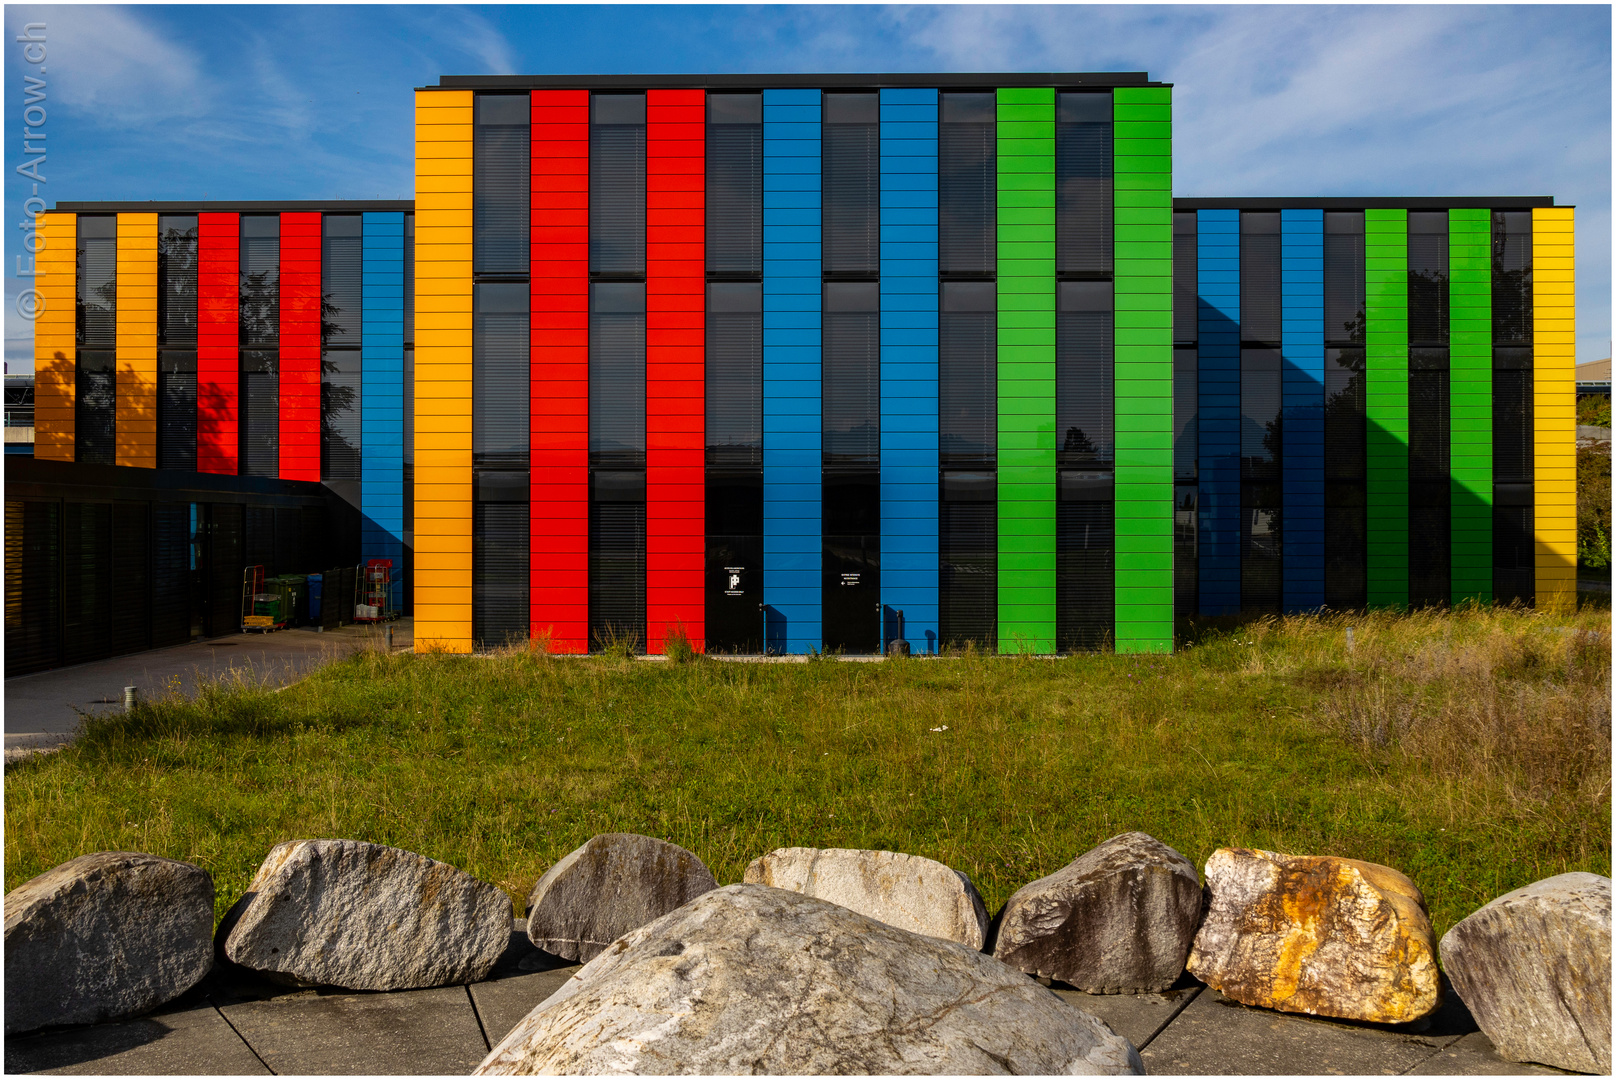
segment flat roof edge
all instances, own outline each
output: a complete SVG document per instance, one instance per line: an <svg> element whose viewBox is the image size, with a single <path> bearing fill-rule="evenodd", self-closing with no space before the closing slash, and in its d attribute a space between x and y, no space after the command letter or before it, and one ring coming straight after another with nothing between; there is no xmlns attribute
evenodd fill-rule
<svg viewBox="0 0 1616 1080"><path fill-rule="evenodd" d="M120 200L98 201L64 201L57 202L51 209L60 212L183 212L194 211L211 212L322 211L345 212L380 211L409 211L414 209L414 200L323 200L239 201L200 200L192 201L138 201Z"/></svg>
<svg viewBox="0 0 1616 1080"><path fill-rule="evenodd" d="M1376 209L1525 209L1557 206L1553 196L1439 197L1381 197L1174 197L1174 210L1226 209L1269 210L1304 209L1345 210Z"/></svg>
<svg viewBox="0 0 1616 1080"><path fill-rule="evenodd" d="M1173 84L1150 80L1148 72L983 73L723 74L709 73L620 75L443 75L436 86L422 86L419 90L571 88L575 89L680 88L724 89L749 88L941 88L1085 86L1106 87L1129 86L1169 87Z"/></svg>

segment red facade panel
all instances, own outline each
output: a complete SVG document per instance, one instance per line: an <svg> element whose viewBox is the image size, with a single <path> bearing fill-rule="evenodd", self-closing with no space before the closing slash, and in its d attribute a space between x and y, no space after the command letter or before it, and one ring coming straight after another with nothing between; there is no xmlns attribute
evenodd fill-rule
<svg viewBox="0 0 1616 1080"><path fill-rule="evenodd" d="M589 92L581 90L556 90L531 93L531 240L530 273L531 349L530 632L535 639L547 639L553 652L585 653L589 646L588 575L589 509L588 444L588 294Z"/></svg>
<svg viewBox="0 0 1616 1080"><path fill-rule="evenodd" d="M669 630L680 626L698 652L705 648L704 293L705 94L700 90L652 90L647 92L646 325L646 456L647 627L649 652L662 653Z"/></svg>
<svg viewBox="0 0 1616 1080"><path fill-rule="evenodd" d="M321 214L315 211L280 214L280 264L279 476L284 479L319 481L321 477Z"/></svg>
<svg viewBox="0 0 1616 1080"><path fill-rule="evenodd" d="M234 213L200 213L198 227L197 468L198 472L233 475L238 472L239 436L238 428L239 372L239 216Z"/></svg>

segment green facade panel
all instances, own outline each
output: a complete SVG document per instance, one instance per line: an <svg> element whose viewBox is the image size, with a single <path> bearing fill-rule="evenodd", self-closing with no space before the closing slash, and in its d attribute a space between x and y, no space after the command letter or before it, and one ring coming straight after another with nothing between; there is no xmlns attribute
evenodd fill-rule
<svg viewBox="0 0 1616 1080"><path fill-rule="evenodd" d="M1492 599L1492 521L1493 485L1491 303L1491 214L1485 209L1454 209L1449 211L1451 565L1452 601Z"/></svg>
<svg viewBox="0 0 1616 1080"><path fill-rule="evenodd" d="M1367 599L1370 607L1406 607L1408 600L1408 276L1407 210L1401 209L1365 210L1366 337L1366 411Z"/></svg>
<svg viewBox="0 0 1616 1080"><path fill-rule="evenodd" d="M1114 92L1114 234L1116 477L1115 648L1119 652L1169 652L1173 644L1172 573L1172 281L1171 88L1118 88Z"/></svg>
<svg viewBox="0 0 1616 1080"><path fill-rule="evenodd" d="M998 334L998 636L1000 651L1053 652L1055 643L1055 238L1055 91L1051 88L1016 88L997 91L997 316Z"/></svg>

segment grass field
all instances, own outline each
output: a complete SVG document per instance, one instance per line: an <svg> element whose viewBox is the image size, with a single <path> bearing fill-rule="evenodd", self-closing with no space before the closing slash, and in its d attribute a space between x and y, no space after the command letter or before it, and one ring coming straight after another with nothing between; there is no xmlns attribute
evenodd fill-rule
<svg viewBox="0 0 1616 1080"><path fill-rule="evenodd" d="M329 666L281 693L242 684L214 684L195 701L165 700L90 725L74 745L6 768L5 888L82 852L126 848L190 860L214 873L221 915L275 842L302 837L353 837L403 847L447 861L508 890L517 904L549 864L597 832L630 831L667 838L696 852L723 883L739 881L748 861L778 845L884 848L932 857L969 873L993 911L1016 889L1114 834L1141 828L1201 863L1221 844L1370 859L1404 871L1426 892L1437 933L1503 891L1570 869L1610 874L1610 609L1586 607L1573 615L1505 609L1292 618L1194 629L1177 655L911 659L879 663L654 663L619 657L564 659L518 652L486 658L367 653Z"/></svg>

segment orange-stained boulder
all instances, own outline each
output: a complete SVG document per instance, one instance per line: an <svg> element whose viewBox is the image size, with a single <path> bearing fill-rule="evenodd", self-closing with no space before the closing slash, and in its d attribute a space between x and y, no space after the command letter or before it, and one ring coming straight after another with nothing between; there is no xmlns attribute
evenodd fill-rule
<svg viewBox="0 0 1616 1080"><path fill-rule="evenodd" d="M1404 1023L1423 1017L1440 1005L1441 993L1432 932L1423 895L1407 877L1387 867L1351 859L1293 855L1227 847L1214 852L1205 866L1206 913L1186 966L1190 973L1238 1002L1284 1011L1382 1023Z"/></svg>

